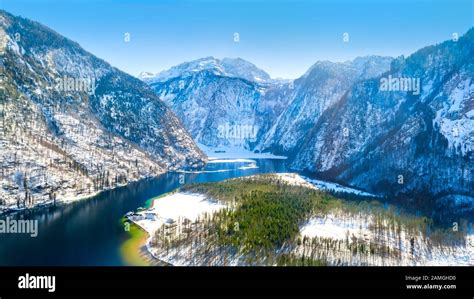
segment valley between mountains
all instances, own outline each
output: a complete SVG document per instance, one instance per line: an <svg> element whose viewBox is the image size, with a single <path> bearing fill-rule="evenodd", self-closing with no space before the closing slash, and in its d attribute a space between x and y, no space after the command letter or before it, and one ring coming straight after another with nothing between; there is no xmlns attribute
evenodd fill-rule
<svg viewBox="0 0 474 299"><path fill-rule="evenodd" d="M207 57L183 63L158 73L143 72L137 77L127 74L85 50L81 46L40 23L0 10L0 212L5 214L75 201L121 186L170 173L195 174L228 170L208 168L214 164L245 163L238 170L258 169L258 159L282 159L290 173L257 174L222 181L196 184L180 183L180 188L162 198L155 199L152 205L127 214L124 221L140 227L147 233L146 247L153 257L169 264L181 265L470 265L474 263L472 225L474 215L474 32L472 28L458 39L427 46L406 57L366 56L343 62L317 61L297 80L276 79L244 59ZM460 226L454 234L450 229L454 222Z"/></svg>

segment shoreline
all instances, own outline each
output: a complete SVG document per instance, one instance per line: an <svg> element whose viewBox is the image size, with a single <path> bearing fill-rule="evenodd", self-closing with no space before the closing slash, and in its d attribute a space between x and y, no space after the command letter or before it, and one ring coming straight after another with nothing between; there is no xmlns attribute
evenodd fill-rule
<svg viewBox="0 0 474 299"><path fill-rule="evenodd" d="M226 146L213 147L204 145L200 143L197 143L198 147L207 155L209 160L218 159L274 159L285 160L289 157L279 155L275 155L270 153L263 153L251 151L243 148L238 147Z"/></svg>
<svg viewBox="0 0 474 299"><path fill-rule="evenodd" d="M37 203L33 206L29 207L24 207L18 208L15 203L8 206L0 207L0 217L23 212L30 210L35 211L47 208L55 205L60 206L85 200L97 196L106 191L114 190L128 185L137 182L144 180L156 178L167 173L195 173L218 172L222 172L233 171L233 169L215 171L195 170L191 171L190 170L179 170L167 170L152 176L144 177L132 180L125 183L106 188L89 193L80 193L80 195L76 196L70 194L62 198L57 198L55 204L53 200L47 200ZM217 158L208 156L208 162L205 164L222 163L254 163L255 161L250 159L271 159L282 160L277 156L273 156L253 158L229 157ZM256 168L252 166L251 168Z"/></svg>
<svg viewBox="0 0 474 299"><path fill-rule="evenodd" d="M120 247L120 254L123 260L126 264L126 266L169 266L169 264L165 262L155 258L151 253L148 247L148 241L151 236L148 231L147 231L139 225L124 216L121 220L121 224L124 225L127 220L130 224L130 228L127 232L128 238Z"/></svg>
<svg viewBox="0 0 474 299"><path fill-rule="evenodd" d="M133 183L138 182L143 180L152 179L167 173L169 171L166 171L155 176L145 177L130 181L126 183L120 184L90 193L77 196L68 195L68 196L58 199L54 202L53 200L48 200L38 203L31 207L23 207L19 208L15 205L11 205L0 210L0 217L28 211L39 211L47 208L53 206L62 206L78 202L92 198L99 195L104 192L113 190L128 186Z"/></svg>
<svg viewBox="0 0 474 299"><path fill-rule="evenodd" d="M127 221L131 224L130 228L135 227L141 231L144 238L138 241L140 246L136 247L130 248L130 251L122 252L122 248L126 245L127 242L133 242L137 236L132 234L128 231L129 238L121 246L122 257L125 261L129 259L128 253L133 256L139 255L139 253L144 246L146 251L156 262L163 263L163 266L174 266L154 256L149 246L149 244L152 238L151 232L146 229L146 228L141 226L138 222L125 215L122 219L122 225ZM170 195L176 192L176 190L172 190L174 191L167 192L155 197L153 197L145 201L144 207L140 207L136 210L138 213L138 210L143 211L140 209L146 210L151 208L154 206L154 202L159 199L168 195ZM152 264L148 262L148 263L138 266L152 266ZM123 257L127 256L127 258Z"/></svg>
<svg viewBox="0 0 474 299"><path fill-rule="evenodd" d="M174 266L174 265L166 262L154 256L149 245L152 239L152 235L150 231L143 227L136 221L130 217L126 215L121 219L125 219L121 222L129 221L132 227L136 227L147 237L143 239L145 240L140 240L140 247L131 248L129 253L133 256L138 255L142 247L145 247L146 251L152 258L161 263L167 264L169 266ZM154 204L154 201L169 194L171 194L176 191L172 191L163 194L159 196L151 198L145 202L145 207L142 207L146 210L152 208ZM121 250L127 242L131 242L136 236L131 235L129 231L130 238L121 245ZM140 266L153 266L149 263ZM126 261L129 258L125 258ZM122 252L122 254L126 252ZM137 212L139 208L138 207Z"/></svg>
<svg viewBox="0 0 474 299"><path fill-rule="evenodd" d="M139 211L127 213L124 217L147 233L148 237L146 241L146 248L149 254L156 260L170 266L177 266L170 261L163 260L155 255L150 244L154 233L163 225L170 220L178 222L182 219L195 219L204 213L215 211L224 207L224 206L215 203L206 196L201 194L181 192L177 189L146 201L151 204L148 208ZM154 214L153 220L144 219L140 216ZM157 208L155 204L161 199L162 206L161 209ZM179 215L171 212L177 211L181 213ZM162 200L166 200L165 204Z"/></svg>
<svg viewBox="0 0 474 299"><path fill-rule="evenodd" d="M62 206L89 199L100 194L105 191L112 190L116 188L122 187L124 186L116 186L116 187L109 189L100 190L93 193L76 197L73 199L66 198L62 199L57 199L56 202L52 201L47 201L39 203L31 207L23 207L19 208L15 207L8 207L3 209L0 213L0 217L5 215L9 215L29 211L37 211L51 207L58 206Z"/></svg>
<svg viewBox="0 0 474 299"><path fill-rule="evenodd" d="M114 190L128 185L137 182L144 180L156 178L167 173L198 173L215 172L217 171L209 171L199 170L195 171L183 170L167 170L153 176L144 177L129 181L125 183L106 188L89 193L83 194L82 192L79 196L69 195L58 199L57 198L55 204L53 200L47 200L37 203L31 207L24 207L18 208L15 203L5 207L0 207L0 217L23 212L30 210L35 211L44 209L55 205L60 206L85 200L97 196L106 191ZM247 162L245 163L256 162L253 160L248 160L251 158L244 158L232 157L218 158L208 157L208 162L205 164L222 163L228 163ZM260 157L256 159L274 159L281 160L277 156L271 157ZM229 170L219 170L218 172L234 171L231 169ZM214 162L213 160L218 160Z"/></svg>

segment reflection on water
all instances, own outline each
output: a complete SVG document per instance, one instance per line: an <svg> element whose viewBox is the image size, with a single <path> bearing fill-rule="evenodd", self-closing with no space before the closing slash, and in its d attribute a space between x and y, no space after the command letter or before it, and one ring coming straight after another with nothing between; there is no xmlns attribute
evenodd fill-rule
<svg viewBox="0 0 474 299"><path fill-rule="evenodd" d="M21 217L38 220L38 235L35 239L23 234L0 234L0 265L124 265L119 252L121 243L128 238L120 223L120 218L126 213L144 205L146 200L177 188L184 179L184 183L210 182L260 173L279 172L285 172L284 160L266 160L257 160L257 168L244 168L250 163L221 163L209 164L205 170L212 172L194 173L168 173L156 178L133 183L126 186L104 192L92 198L59 207L54 207L34 212L26 212L15 217ZM221 169L230 170L223 172L213 172Z"/></svg>

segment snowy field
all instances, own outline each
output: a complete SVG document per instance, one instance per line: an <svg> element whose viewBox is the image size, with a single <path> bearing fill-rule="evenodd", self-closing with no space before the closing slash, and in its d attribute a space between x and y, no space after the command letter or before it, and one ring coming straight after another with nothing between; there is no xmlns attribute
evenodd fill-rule
<svg viewBox="0 0 474 299"><path fill-rule="evenodd" d="M333 213L323 217L314 217L300 228L301 235L311 238L326 239L333 241L349 242L356 240L361 243L388 246L393 252L398 251L400 256L396 257L390 255L384 256L367 254L355 255L342 246L343 250L337 251L329 251L325 253L327 258L332 261L343 260L352 265L411 266L474 266L474 234L467 234L465 244L458 244L434 245L430 238L424 236L420 233L407 232L405 227L401 227L399 232L390 229L388 222L383 227L382 233L374 228L375 221L372 215L365 214L351 215L341 213L337 214ZM295 253L303 255L303 247L295 248Z"/></svg>
<svg viewBox="0 0 474 299"><path fill-rule="evenodd" d="M179 222L177 221L187 219L194 221L201 215L205 213L212 213L225 207L201 194L197 194L177 192L154 200L151 208L137 213L136 214L128 218L143 228L151 235L160 227L167 222Z"/></svg>
<svg viewBox="0 0 474 299"><path fill-rule="evenodd" d="M275 155L267 153L255 153L251 151L241 148L227 147L223 147L215 148L206 146L198 143L199 148L208 156L209 160L216 159L239 159L237 158L246 159L244 158L251 159L286 159L288 157Z"/></svg>
<svg viewBox="0 0 474 299"><path fill-rule="evenodd" d="M279 173L275 175L291 185L300 186L327 191L338 192L342 193L353 194L362 196L379 197L373 194L356 189L348 187L343 186L339 184L335 183L312 179L293 173Z"/></svg>
<svg viewBox="0 0 474 299"><path fill-rule="evenodd" d="M208 163L208 164L225 163L254 163L257 161L253 160L240 158L241 159L230 158L226 159L222 158L209 158Z"/></svg>
<svg viewBox="0 0 474 299"><path fill-rule="evenodd" d="M331 238L337 240L343 240L350 236L362 236L367 237L370 233L368 226L367 219L362 219L362 221L355 221L358 219L351 217L349 221L343 221L342 217L338 217L337 215L331 214L323 218L314 218L312 219L300 229L302 236L306 236L312 238L316 237L327 238Z"/></svg>
<svg viewBox="0 0 474 299"><path fill-rule="evenodd" d="M146 246L148 251L156 258L167 263L177 266L183 266L188 265L186 255L183 255L182 252L175 252L173 249L166 253L158 250L151 245L152 237L158 229L165 225L174 225L181 226L185 219L195 221L206 213L211 214L225 207L225 206L203 195L199 194L177 192L154 200L151 208L140 212L127 214L128 219L143 228L149 235Z"/></svg>

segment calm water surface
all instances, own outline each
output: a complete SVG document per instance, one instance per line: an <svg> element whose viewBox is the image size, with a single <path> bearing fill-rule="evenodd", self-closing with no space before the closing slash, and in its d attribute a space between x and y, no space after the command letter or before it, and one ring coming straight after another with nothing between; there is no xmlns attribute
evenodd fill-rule
<svg viewBox="0 0 474 299"><path fill-rule="evenodd" d="M148 199L173 190L180 186L179 173L168 173L155 178L133 183L127 186L104 192L94 197L58 207L45 209L17 216L38 220L38 236L34 238L24 234L0 234L0 265L114 265L119 266L125 264L120 255L120 246L128 237L119 221L124 214L144 205ZM223 163L209 164L204 171L229 170L225 172L210 172L185 174L184 183L210 182L260 173L279 172L285 172L284 160L256 159L258 168L254 169L238 169L243 166L248 166L248 163Z"/></svg>

